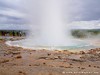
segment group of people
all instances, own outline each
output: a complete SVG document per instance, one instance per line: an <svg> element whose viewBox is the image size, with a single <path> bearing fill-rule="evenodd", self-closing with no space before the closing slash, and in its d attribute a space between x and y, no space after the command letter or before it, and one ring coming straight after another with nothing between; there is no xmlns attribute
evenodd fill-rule
<svg viewBox="0 0 100 75"><path fill-rule="evenodd" d="M17 31L0 31L1 32L1 36L14 36L12 37L16 36L21 37L21 36L25 36L26 35L25 32Z"/></svg>

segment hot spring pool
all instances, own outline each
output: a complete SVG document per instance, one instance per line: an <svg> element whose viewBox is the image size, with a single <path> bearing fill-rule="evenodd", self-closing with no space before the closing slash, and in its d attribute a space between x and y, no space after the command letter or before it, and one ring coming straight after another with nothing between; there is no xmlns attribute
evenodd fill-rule
<svg viewBox="0 0 100 75"><path fill-rule="evenodd" d="M7 41L6 44L10 46L22 47L23 48L34 49L39 50L43 49L52 50L77 50L75 49L80 50L86 50L94 48L97 48L99 46L95 46L90 44L86 42L79 42L79 40L76 44L69 46L38 46L40 45L36 46L31 44L21 42L23 41L21 40L19 41Z"/></svg>

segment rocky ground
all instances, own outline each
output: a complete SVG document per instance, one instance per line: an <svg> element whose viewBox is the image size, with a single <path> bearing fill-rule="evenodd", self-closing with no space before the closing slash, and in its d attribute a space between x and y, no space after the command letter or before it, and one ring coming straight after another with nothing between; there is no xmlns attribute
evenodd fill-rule
<svg viewBox="0 0 100 75"><path fill-rule="evenodd" d="M62 51L58 50L53 51L47 50L34 50L24 49L20 47L15 47L11 46L13 47L8 46L5 44L5 40L0 40L0 75L100 75L100 48L93 49L84 51L79 51L75 52L66 50L60 50Z"/></svg>

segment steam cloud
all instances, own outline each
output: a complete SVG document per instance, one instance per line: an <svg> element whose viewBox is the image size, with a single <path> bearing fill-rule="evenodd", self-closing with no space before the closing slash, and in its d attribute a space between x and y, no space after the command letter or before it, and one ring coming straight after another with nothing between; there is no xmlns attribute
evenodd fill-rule
<svg viewBox="0 0 100 75"><path fill-rule="evenodd" d="M97 22L91 21L91 23L90 22L89 20L94 20L94 19L88 16L87 15L91 12L87 11L89 8L86 9L85 5L86 6L89 4L90 0L84 0L86 1L80 0L75 1L71 0L25 0L23 6L24 6L26 10L28 15L27 14L27 18L30 22L30 33L27 39L22 41L21 40L22 45L26 46L28 45L35 46L33 45L40 46L70 46L74 44L72 39L74 39L70 36L70 32L69 32L72 25L77 24L77 25L80 24L80 25L84 24L88 25L89 24L93 23L93 24ZM95 17L95 20L99 19L97 18L99 17ZM94 7L96 6L91 6ZM92 9L91 11L93 11ZM96 13L95 11L94 13Z"/></svg>

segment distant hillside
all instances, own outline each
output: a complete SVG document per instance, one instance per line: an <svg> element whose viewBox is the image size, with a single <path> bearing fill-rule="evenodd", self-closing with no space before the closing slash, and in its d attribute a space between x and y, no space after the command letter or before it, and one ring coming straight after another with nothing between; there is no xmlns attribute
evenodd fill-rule
<svg viewBox="0 0 100 75"><path fill-rule="evenodd" d="M77 38L81 38L94 37L100 35L100 29L75 29L74 31L74 28L71 32L73 36Z"/></svg>

